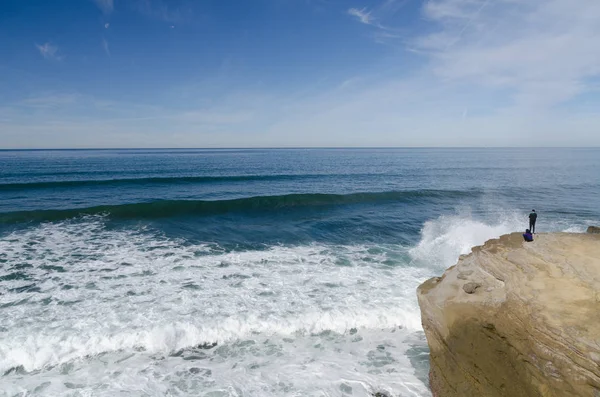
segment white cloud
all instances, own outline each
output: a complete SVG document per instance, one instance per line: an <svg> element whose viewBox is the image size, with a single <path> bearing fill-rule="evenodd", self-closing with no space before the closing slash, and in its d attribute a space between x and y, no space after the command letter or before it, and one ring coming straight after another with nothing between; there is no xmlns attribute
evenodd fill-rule
<svg viewBox="0 0 600 397"><path fill-rule="evenodd" d="M470 82L496 88L513 90L515 102L522 106L547 107L569 100L586 91L586 79L600 75L600 51L596 50L600 35L600 3L596 0L579 0L576 5L570 0L530 0L524 3L511 0L430 0L424 7L424 15L441 28L437 32L416 38L414 42L416 48L427 53L432 58L434 71L440 78Z"/></svg>
<svg viewBox="0 0 600 397"><path fill-rule="evenodd" d="M214 76L206 76L206 86L191 84L187 81L154 103L155 107L124 103L102 103L90 99L44 96L27 100L29 108L11 107L0 111L0 130L13 131L12 146L26 146L32 141L45 145L109 146L117 142L132 146L212 146L587 146L599 146L600 96L589 95L584 105L581 95L600 88L589 81L600 77L600 54L595 48L600 39L600 3L596 0L580 0L575 8L570 0L431 0L423 5L417 31L395 29L382 6L348 12L361 23L370 25L372 31L390 33L389 40L412 47L418 55L403 53L391 67L390 54L385 65L369 74L339 77L339 82L303 82L304 87L277 94L260 85L228 90L227 79L219 80ZM418 70L404 65L418 64ZM82 120L70 114L85 115ZM90 134L79 134L84 127ZM414 60L420 55L422 64ZM380 27L383 22L391 29Z"/></svg>
<svg viewBox="0 0 600 397"><path fill-rule="evenodd" d="M387 24L386 21L390 21L405 7L409 0L385 0L378 5L371 8L351 8L347 10L348 14L356 18L359 22L373 27L374 31L372 32L374 41L381 44L387 44L396 42L400 39L405 38L405 27L394 28L392 24Z"/></svg>
<svg viewBox="0 0 600 397"><path fill-rule="evenodd" d="M348 12L348 14L353 16L357 18L361 23L370 25L374 22L373 21L372 13L368 11L367 10L366 8L360 9L354 8L350 8L347 12Z"/></svg>
<svg viewBox="0 0 600 397"><path fill-rule="evenodd" d="M572 99L592 89L588 81L600 75L600 53L597 49L597 44L600 39L600 2L596 0L579 0L575 6L571 0L427 0L422 7L426 34L415 32L411 35L405 28L394 27L391 16L401 8L403 3L396 0L388 0L373 9L352 9L347 12L363 23L379 28L374 35L375 41L388 43L393 42L408 46L407 50L424 56L429 65L425 70L433 72L434 76L444 81L449 80L486 87L490 91L508 90L515 105L537 108L547 108Z"/></svg>
<svg viewBox="0 0 600 397"><path fill-rule="evenodd" d="M110 27L110 23L105 23L104 27L106 28L104 29L108 29Z"/></svg>
<svg viewBox="0 0 600 397"><path fill-rule="evenodd" d="M174 116L175 119L194 125L204 125L217 126L239 124L250 122L254 116L253 112L249 111L245 111L210 109L187 112Z"/></svg>
<svg viewBox="0 0 600 397"><path fill-rule="evenodd" d="M304 145L306 141L320 142L324 145L337 145L341 142L350 142L354 145L450 146L545 146L600 145L600 138L593 123L600 123L600 113L588 110L599 104L598 97L589 100L585 108L579 102L582 94L600 90L592 81L600 76L600 52L594 49L600 41L600 1L582 0L576 6L569 0L431 0L424 4L422 11L424 18L417 31L412 32L412 39L403 38L396 42L405 43L421 57L425 64L415 73L407 74L399 62L396 76L388 77L356 89L354 93L343 93L334 99L312 100L306 109L296 109L269 130L273 141L284 131L291 137L290 144ZM378 17L374 27L391 21L375 8L371 14ZM342 84L341 88L347 89L350 84Z"/></svg>
<svg viewBox="0 0 600 397"><path fill-rule="evenodd" d="M416 78L377 81L367 78L319 94L301 95L293 91L277 96L265 97L262 91L240 93L212 101L170 107L98 100L91 97L55 93L26 99L23 105L0 111L0 130L12 132L4 144L8 147L29 147L33 141L39 147L108 147L112 146L149 147L173 146L188 147L208 146L223 147L360 146L571 146L600 145L600 137L596 132L600 116L592 106L588 112L563 110L533 112L501 107L487 99L484 91L473 92L465 89L463 84L438 81L429 75Z"/></svg>
<svg viewBox="0 0 600 397"><path fill-rule="evenodd" d="M58 53L58 47L49 43L46 43L42 45L35 44L36 48L37 48L42 56L47 59L57 60L61 60L62 58Z"/></svg>
<svg viewBox="0 0 600 397"><path fill-rule="evenodd" d="M80 99L80 95L72 93L46 93L35 96L31 96L16 103L17 106L21 107L25 107L43 109L51 109L73 104Z"/></svg>
<svg viewBox="0 0 600 397"><path fill-rule="evenodd" d="M534 111L500 106L489 99L484 91L473 92L465 89L461 84L452 84L424 78L389 81L331 98L313 98L302 106L296 105L284 110L279 121L271 126L260 140L266 144L292 146L478 146L573 146L600 145L600 138L593 123L600 123L600 114L571 112L566 110Z"/></svg>
<svg viewBox="0 0 600 397"><path fill-rule="evenodd" d="M108 14L110 14L114 9L114 0L93 0L103 13Z"/></svg>
<svg viewBox="0 0 600 397"><path fill-rule="evenodd" d="M102 47L105 52L109 57L110 55L109 45L106 39L102 39Z"/></svg>

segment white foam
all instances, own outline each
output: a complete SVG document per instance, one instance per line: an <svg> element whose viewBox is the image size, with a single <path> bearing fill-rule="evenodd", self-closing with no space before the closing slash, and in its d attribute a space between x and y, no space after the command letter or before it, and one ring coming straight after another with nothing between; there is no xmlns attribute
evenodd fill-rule
<svg viewBox="0 0 600 397"><path fill-rule="evenodd" d="M523 223L522 217L515 213L501 216L493 222L487 222L475 219L469 213L451 216L443 216L425 223L421 233L422 237L418 245L410 250L411 256L417 261L437 268L444 269L455 264L460 255L468 254L474 246L482 245L486 241L514 231L520 230Z"/></svg>
<svg viewBox="0 0 600 397"><path fill-rule="evenodd" d="M84 221L47 224L0 238L0 249L6 260L0 276L14 273L19 266L32 279L0 281L3 327L0 340L0 374L18 366L29 374L0 376L0 389L10 393L31 392L51 378L51 384L43 387L43 395L59 395L74 384L82 394L110 395L122 389L157 395L187 395L207 391L229 395L309 395L321 392L336 395L352 386L353 395L367 395L374 388L420 397L428 393L406 354L414 346L424 347L426 342L413 336L420 333L419 312L414 293L416 286L430 275L430 270L400 264L391 267L382 263L405 252L403 248L391 246L333 246L329 245L277 246L255 251L225 252L216 245L192 245L165 237L151 230L107 230L102 218L90 218ZM220 346L207 352L211 360L189 361L169 356L179 351L192 352L198 344L218 342ZM13 289L34 283L40 292L18 292ZM191 370L200 365L212 374L203 378Z"/></svg>
<svg viewBox="0 0 600 397"><path fill-rule="evenodd" d="M472 248L483 244L490 239L497 238L504 234L521 231L527 227L527 214L514 211L496 212L494 218L485 220L473 217L469 209L465 209L460 214L442 216L424 223L421 233L421 239L417 245L408 251L418 266L431 267L440 271L455 264L459 256L470 253ZM564 219L546 219L538 221L538 231L549 232L561 231L578 233L585 231L585 225L574 225L571 221Z"/></svg>
<svg viewBox="0 0 600 397"><path fill-rule="evenodd" d="M424 380L426 369L414 369L413 360L426 352L415 294L418 284L455 263L458 257L491 238L522 229L527 214L503 213L491 221L476 219L468 211L452 216L443 216L425 223L419 243L409 251L394 245L332 245L276 246L261 250L227 252L216 244L196 244L170 239L150 229L107 229L102 217L92 217L76 222L50 223L0 237L0 252L5 262L0 270L0 277L20 272L28 275L28 280L0 280L0 394L65 395L73 388L81 395L109 396L125 390L133 394L164 395L195 395L212 392L212 396L256 395L260 396L339 395L368 396L374 389L405 396L429 396ZM544 230L578 230L584 227L561 220L543 223ZM196 350L196 345L215 342L219 345L211 350ZM17 290L33 284L39 291ZM397 262L408 254L407 264Z"/></svg>

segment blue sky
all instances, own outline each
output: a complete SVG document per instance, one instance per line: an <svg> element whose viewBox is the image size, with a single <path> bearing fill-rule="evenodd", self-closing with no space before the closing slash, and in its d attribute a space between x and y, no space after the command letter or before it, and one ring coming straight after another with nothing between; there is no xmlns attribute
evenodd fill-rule
<svg viewBox="0 0 600 397"><path fill-rule="evenodd" d="M2 148L105 147L259 147L366 146L600 146L600 51L596 48L600 38L600 1L578 0L576 8L570 0L276 0L212 1L159 0L5 0L0 5L0 133Z"/></svg>

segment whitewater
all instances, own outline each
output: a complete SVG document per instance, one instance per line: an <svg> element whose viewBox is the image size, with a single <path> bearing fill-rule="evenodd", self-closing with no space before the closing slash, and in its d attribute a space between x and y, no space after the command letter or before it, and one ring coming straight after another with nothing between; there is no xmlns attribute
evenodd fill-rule
<svg viewBox="0 0 600 397"><path fill-rule="evenodd" d="M76 180L60 176L56 168L49 170L56 180L46 180L33 160L29 177L15 183L15 169L0 182L0 192L6 199L0 221L0 396L370 396L377 392L392 396L428 396L428 349L421 326L415 291L419 284L454 264L459 256L490 239L522 228L529 208L521 208L502 192L515 192L504 187L480 189L477 183L429 183L426 190L413 190L418 181L406 179L407 186L390 186L390 164L381 165L355 184L360 175L346 179L341 171L354 167L336 165L337 172L325 169L323 182L315 169L302 169L308 177L283 177L283 183L272 185L277 178L207 178L176 180L160 175L141 181L133 175L118 175L124 182L93 182L99 175ZM555 208L542 210L539 223L547 231L581 232L600 217L594 207L580 205L575 217L571 193L565 191ZM595 194L597 175L580 181L580 197ZM363 162L363 152L345 157L329 152L333 164L349 160ZM169 161L189 165L189 156L178 162L182 155L168 153ZM277 172L261 172L257 174L281 175L281 153L276 153ZM252 196L254 190L264 193L268 185L270 196ZM5 204L21 196L22 205ZM211 164L206 174L224 168ZM381 152L367 159L381 162ZM335 175L339 186L331 187L331 175ZM89 154L78 159L82 163L91 162ZM98 196L112 185L117 190ZM163 196L165 182L172 193ZM171 162L163 168L173 172ZM384 178L375 171L385 169ZM61 196L62 202L48 201ZM564 176L573 183L573 175Z"/></svg>

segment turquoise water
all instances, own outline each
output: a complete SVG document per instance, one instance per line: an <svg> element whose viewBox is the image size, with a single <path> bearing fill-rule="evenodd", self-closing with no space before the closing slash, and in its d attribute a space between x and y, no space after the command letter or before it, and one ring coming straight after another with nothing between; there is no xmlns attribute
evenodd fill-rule
<svg viewBox="0 0 600 397"><path fill-rule="evenodd" d="M427 345L421 329L415 290L419 283L442 272L473 246L505 233L525 229L529 210L539 211L537 231L584 231L588 225L600 224L600 149L296 149L292 150L115 150L83 151L0 151L0 395L81 396L147 395L156 396L366 396L379 390L394 396L427 396Z"/></svg>

